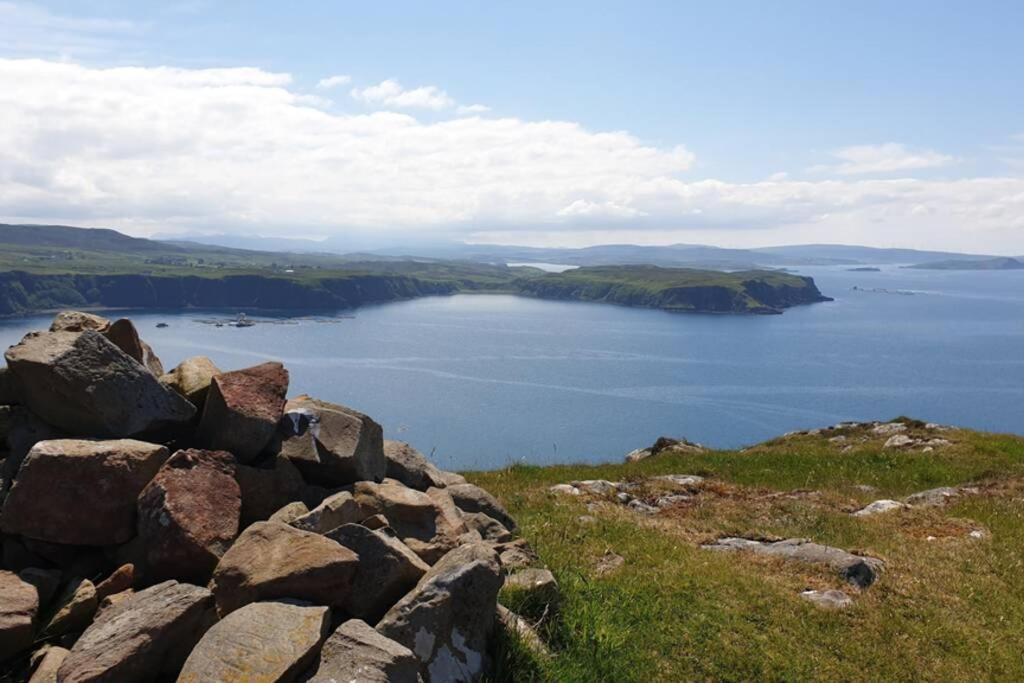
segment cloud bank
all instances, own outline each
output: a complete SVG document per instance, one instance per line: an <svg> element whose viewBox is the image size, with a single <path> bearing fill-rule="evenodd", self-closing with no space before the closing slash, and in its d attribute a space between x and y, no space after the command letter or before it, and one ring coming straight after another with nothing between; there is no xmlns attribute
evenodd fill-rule
<svg viewBox="0 0 1024 683"><path fill-rule="evenodd" d="M837 178L801 180L782 174L761 182L741 183L695 178L695 156L683 146L651 145L624 131L592 131L570 121L529 121L489 114L482 108L462 112L443 90L430 86L408 90L393 80L352 92L369 109L351 113L323 107L321 99L294 87L290 76L257 69L91 68L69 62L0 59L0 219L115 226L138 233L200 230L272 235L323 236L348 231L435 234L473 239L566 244L617 239L730 243L818 241L921 245L1024 252L1024 179L1014 177L949 180L862 177L879 171L898 172L940 162L936 156L885 144L881 154L858 151L840 156ZM428 113L424 121L398 108Z"/></svg>

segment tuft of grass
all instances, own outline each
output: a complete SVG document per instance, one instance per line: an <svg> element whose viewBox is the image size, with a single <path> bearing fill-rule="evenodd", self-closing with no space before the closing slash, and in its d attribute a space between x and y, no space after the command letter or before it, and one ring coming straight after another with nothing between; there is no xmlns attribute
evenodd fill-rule
<svg viewBox="0 0 1024 683"><path fill-rule="evenodd" d="M844 445L828 441L836 432L782 438L746 450L658 456L638 463L596 466L514 467L495 472L468 473L468 479L494 492L507 504L524 534L559 581L563 596L557 613L545 615L538 628L555 655L538 659L522 643L507 643L492 681L865 680L1024 680L1024 438L956 430L941 434L953 443L929 453L883 449L883 439L851 430ZM754 556L701 550L699 543L723 535L806 538L883 559L886 566L878 583L861 592L825 568ZM704 474L708 485L694 500L650 517L639 516L613 503L549 494L550 485L578 479L642 480L655 474ZM877 498L898 498L923 489L980 482L980 493L963 497L944 508L918 508L867 518L852 517L849 512ZM854 606L842 611L821 611L798 596L803 589L842 589L854 597ZM626 559L618 571L600 573L597 563L609 551ZM505 593L502 598L511 609L532 609ZM925 430L924 424L906 421L911 432ZM971 530L984 531L983 539L969 536Z"/></svg>

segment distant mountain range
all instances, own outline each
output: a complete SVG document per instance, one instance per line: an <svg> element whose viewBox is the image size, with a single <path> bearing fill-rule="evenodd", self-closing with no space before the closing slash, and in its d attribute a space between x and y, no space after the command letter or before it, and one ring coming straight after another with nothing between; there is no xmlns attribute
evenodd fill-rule
<svg viewBox="0 0 1024 683"><path fill-rule="evenodd" d="M951 261L989 259L996 256L939 251L824 244L735 249L703 245L682 244L659 246L616 244L577 248L543 248L505 245L483 245L452 242L421 242L373 248L361 244L358 258L363 259L380 258L424 257L451 260L467 260L494 263L552 263L581 266L641 264L733 270L754 268L819 265L912 264L934 261ZM261 251L348 254L353 244L344 238L331 238L321 241L295 239L250 237L230 235L189 235L167 240L176 243L183 239L196 243Z"/></svg>
<svg viewBox="0 0 1024 683"><path fill-rule="evenodd" d="M1024 260L1010 257L999 257L990 259L972 260L949 260L917 264L907 267L918 269L943 270L1024 270Z"/></svg>

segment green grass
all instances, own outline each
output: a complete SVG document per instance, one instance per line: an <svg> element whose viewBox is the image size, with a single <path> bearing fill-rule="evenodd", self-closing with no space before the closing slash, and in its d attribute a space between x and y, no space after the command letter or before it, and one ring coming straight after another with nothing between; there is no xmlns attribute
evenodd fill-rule
<svg viewBox="0 0 1024 683"><path fill-rule="evenodd" d="M467 475L506 501L526 537L559 580L564 598L557 614L541 614L513 594L502 595L509 607L541 621L539 629L555 653L552 658L535 657L516 639L502 640L494 680L611 681L751 680L1023 680L1024 669L1024 439L958 430L945 435L955 444L929 453L887 451L876 438L845 452L821 436L800 436L770 442L744 452L714 451L698 455L658 457L631 465L524 467ZM698 544L723 535L801 537L883 558L887 565L878 583L863 592L844 584L826 569L743 555L711 553ZM608 502L589 512L585 500L548 493L549 485L580 479L638 480L664 473L704 474L711 480L696 504L645 519ZM943 508L920 508L862 519L848 513L874 499L903 496L927 488L984 481L996 487ZM854 606L841 612L822 611L798 597L800 590L840 588L856 596ZM595 569L597 559L610 550L627 560L619 571L602 576ZM973 528L987 529L991 536L978 540L966 535ZM796 489L816 491L813 495L771 496ZM856 487L867 484L880 490L868 493ZM592 515L597 522L581 522L581 515Z"/></svg>

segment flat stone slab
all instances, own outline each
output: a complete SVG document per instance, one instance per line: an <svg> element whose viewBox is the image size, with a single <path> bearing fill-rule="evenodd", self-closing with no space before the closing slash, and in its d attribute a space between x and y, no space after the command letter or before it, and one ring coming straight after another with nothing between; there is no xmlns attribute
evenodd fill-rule
<svg viewBox="0 0 1024 683"><path fill-rule="evenodd" d="M801 598L810 602L819 608L834 610L847 608L853 604L853 600L849 595L842 591L836 590L827 590L823 591L813 590L805 590L800 594Z"/></svg>
<svg viewBox="0 0 1024 683"><path fill-rule="evenodd" d="M805 539L788 539L776 542L767 542L735 537L727 537L701 547L706 549L720 551L745 551L807 563L827 565L849 582L864 589L876 581L884 563L879 559L853 554L838 548L818 544Z"/></svg>
<svg viewBox="0 0 1024 683"><path fill-rule="evenodd" d="M295 680L315 659L319 645L328 634L330 622L330 611L327 607L309 606L281 601L252 603L233 612L209 629L189 655L178 678L178 683L204 683L216 681L259 681L274 682Z"/></svg>
<svg viewBox="0 0 1024 683"><path fill-rule="evenodd" d="M909 506L904 503L888 499L882 499L873 502L861 509L853 513L853 516L862 517L866 517L906 508Z"/></svg>

